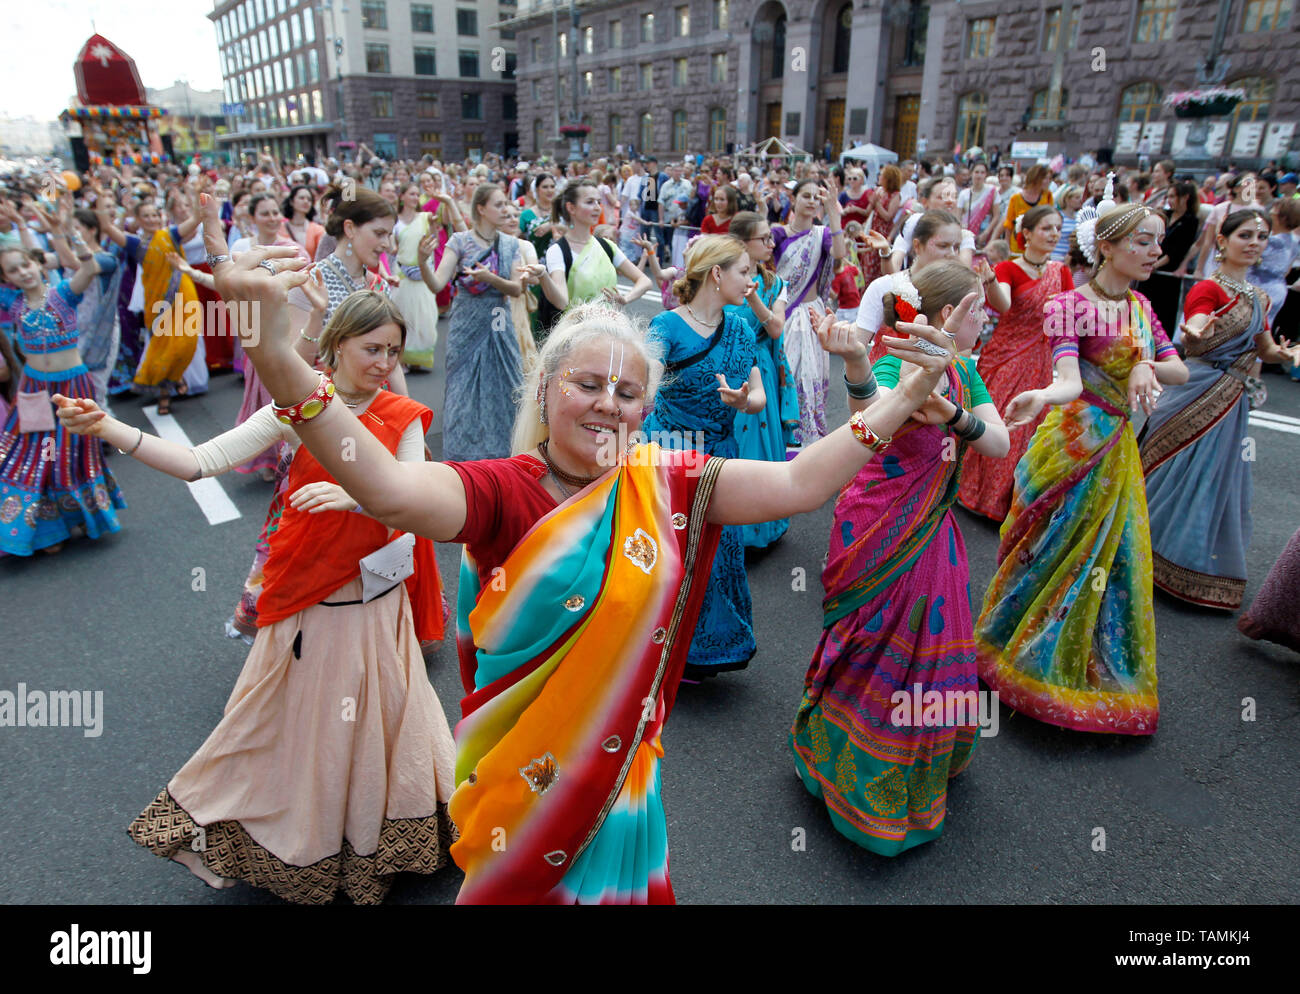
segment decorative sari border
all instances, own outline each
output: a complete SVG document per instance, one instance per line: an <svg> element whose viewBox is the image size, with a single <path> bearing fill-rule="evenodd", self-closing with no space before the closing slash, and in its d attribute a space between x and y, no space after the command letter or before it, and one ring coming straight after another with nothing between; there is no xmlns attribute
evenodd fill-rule
<svg viewBox="0 0 1300 994"><path fill-rule="evenodd" d="M684 578L674 606L666 637L661 650L659 665L647 697L657 699L678 633L681 621L693 587L695 563L709 505L720 471L727 460L714 456L708 459L699 479L689 515L686 552L683 561ZM638 752L638 748L629 748L622 766L606 799L589 832L573 854L569 866L573 865L595 838L622 790L625 781ZM654 715L648 716L643 708L632 742L639 744L649 723L658 717Z"/></svg>
<svg viewBox="0 0 1300 994"><path fill-rule="evenodd" d="M1189 403L1177 414L1142 441L1141 450L1143 474L1147 475L1212 430L1237 406L1245 389L1244 382L1233 375L1232 371L1246 371L1253 365L1257 353L1252 349L1233 362L1204 392Z"/></svg>
<svg viewBox="0 0 1300 994"><path fill-rule="evenodd" d="M1193 570L1171 562L1153 551L1153 581L1156 586L1175 597L1202 606L1230 610L1240 607L1244 598L1246 579L1221 577Z"/></svg>

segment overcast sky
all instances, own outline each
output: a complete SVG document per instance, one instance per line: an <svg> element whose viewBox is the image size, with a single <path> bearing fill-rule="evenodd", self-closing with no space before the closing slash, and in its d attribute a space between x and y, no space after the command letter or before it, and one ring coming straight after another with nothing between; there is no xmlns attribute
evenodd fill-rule
<svg viewBox="0 0 1300 994"><path fill-rule="evenodd" d="M7 5L4 54L0 59L0 115L55 120L77 90L72 67L85 40L97 31L135 61L145 87L164 88L183 78L198 90L220 89L221 81L215 27L205 16L215 5L210 0L48 0L13 0Z"/></svg>

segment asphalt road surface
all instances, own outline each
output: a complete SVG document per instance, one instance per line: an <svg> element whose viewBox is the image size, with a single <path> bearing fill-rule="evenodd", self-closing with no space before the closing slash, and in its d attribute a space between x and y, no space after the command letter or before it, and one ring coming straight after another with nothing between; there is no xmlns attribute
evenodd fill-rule
<svg viewBox="0 0 1300 994"><path fill-rule="evenodd" d="M1233 617L1156 597L1161 716L1159 733L1147 740L1073 733L1001 710L999 735L983 739L969 770L952 784L944 836L892 860L873 855L838 834L796 777L787 736L821 626L819 577L831 519L829 505L795 520L785 538L749 566L759 652L747 670L682 689L664 737L663 782L674 888L682 903L1290 903L1300 899L1300 831L1291 772L1300 748L1300 655L1240 636ZM185 485L115 454L110 463L128 502L121 533L98 542L72 541L59 556L0 560L0 601L4 608L0 688L102 690L104 715L101 736L69 728L0 728L5 796L0 809L0 903L277 904L278 899L244 884L220 893L132 843L124 830L215 727L247 650L221 633L241 588L269 498L269 484L232 473L219 481L240 517L212 526ZM1266 413L1291 419L1253 428L1257 451L1248 601L1299 522L1300 384L1271 374ZM215 376L209 394L175 404L174 420L195 444L232 426L243 394L238 376ZM996 526L958 510L969 554L976 611L995 565ZM450 903L461 881L454 866L431 877L401 875L388 900L395 903ZM461 693L451 637L428 657L429 676L454 725ZM436 411L430 445L439 455L443 383L441 373L409 377L413 395ZM439 546L439 559L449 596L454 597L459 548ZM123 400L115 408L124 420L151 430L139 400ZM831 390L833 424L848 416L842 390ZM640 301L634 309L648 318L659 304ZM1242 720L1246 698L1254 701L1254 721ZM806 590L792 589L799 569L807 574Z"/></svg>

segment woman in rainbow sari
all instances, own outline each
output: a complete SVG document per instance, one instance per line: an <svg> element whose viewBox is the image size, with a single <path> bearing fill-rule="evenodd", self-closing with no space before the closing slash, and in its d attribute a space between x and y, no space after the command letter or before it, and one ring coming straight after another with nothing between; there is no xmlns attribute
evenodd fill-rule
<svg viewBox="0 0 1300 994"><path fill-rule="evenodd" d="M1003 411L1009 427L1030 423L1046 405L1053 405L1016 468L1011 507L1000 533L999 563L976 628L980 676L1008 706L1044 722L1078 730L1136 735L1154 734L1158 719L1150 534L1140 458L1131 421L1151 412L1163 384L1185 383L1188 372L1143 298L1129 289L1130 281L1147 278L1160 256L1164 217L1141 204L1118 207L1103 202L1100 216L1088 216L1076 230L1076 241L1095 266L1099 252L1102 263L1086 288L1060 293L1048 301L1045 328L1054 339L1055 383L1016 395Z"/></svg>
<svg viewBox="0 0 1300 994"><path fill-rule="evenodd" d="M194 285L189 276L171 266L169 255L184 256L183 247L195 233L200 222L196 205L179 225L163 227L161 215L155 205L147 201L136 207L135 215L140 227L140 236L125 234L105 213L100 216L105 234L123 250L130 261L139 263L144 295L143 323L148 330L148 340L134 378L133 387L136 391L157 397L159 414L169 414L171 397L185 392L184 374L194 356L202 329L202 311Z"/></svg>
<svg viewBox="0 0 1300 994"><path fill-rule="evenodd" d="M805 678L804 695L790 733L796 768L808 791L825 802L835 828L875 854L892 856L937 837L943 829L948 781L967 766L978 740L978 681L966 551L953 514L962 456L969 444L995 459L1006 455L1010 439L971 359L959 357L942 388L898 433L887 457L866 464L838 497L825 570L824 631ZM977 342L983 313L978 276L957 261L939 262L915 274L905 298L885 297L886 326L913 319L919 309L935 327L951 328L959 351ZM899 361L887 356L870 369L863 339L850 332L843 350L851 409L870 412L898 383ZM960 696L963 716L930 724L912 719L932 692ZM948 321L968 294L975 298L964 325ZM901 713L896 695L902 689L909 704Z"/></svg>
<svg viewBox="0 0 1300 994"><path fill-rule="evenodd" d="M659 790L660 731L675 698L721 526L775 518L818 507L849 479L930 394L956 353L941 332L917 326L924 343L900 341L892 351L918 366L865 418L836 430L789 462L727 460L627 443L654 397L663 366L634 323L603 303L567 312L539 352L539 365L528 370L510 458L451 464L402 465L358 427L344 405L330 403L323 379L295 354L287 338L283 301L300 274L268 275L255 257L216 266L223 298L260 301L262 338L245 346L275 398L305 398L291 420L305 445L368 512L391 526L467 546L459 607L464 719L458 725L457 787L449 809L461 835L451 854L465 872L460 903L670 902L666 826ZM215 221L205 228L211 253L221 252L221 227ZM278 266L285 250L270 247L256 253ZM344 437L357 444L344 460Z"/></svg>
<svg viewBox="0 0 1300 994"><path fill-rule="evenodd" d="M1222 261L1212 278L1198 283L1186 294L1183 344L1188 355L1189 381L1165 393L1143 430L1140 447L1150 513L1155 586L1180 599L1201 606L1233 610L1241 605L1246 587L1246 554L1251 535L1251 461L1243 457L1243 443L1248 433L1250 405L1245 381L1258 360L1294 365L1297 350L1275 343L1267 327L1267 297L1246 281L1247 272L1268 242L1270 228L1265 212L1252 209L1233 213L1223 221L1217 239Z"/></svg>

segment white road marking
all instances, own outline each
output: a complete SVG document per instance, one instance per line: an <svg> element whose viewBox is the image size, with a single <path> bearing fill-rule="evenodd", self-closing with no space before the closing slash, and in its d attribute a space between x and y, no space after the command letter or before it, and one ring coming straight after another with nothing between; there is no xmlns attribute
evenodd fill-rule
<svg viewBox="0 0 1300 994"><path fill-rule="evenodd" d="M190 492L210 525L216 525L240 518L241 513L215 478L207 478L187 483ZM191 449L193 445L173 415L159 415L156 404L144 407L144 412L159 437Z"/></svg>
<svg viewBox="0 0 1300 994"><path fill-rule="evenodd" d="M1252 413L1248 420L1249 425L1253 427L1265 428L1276 431L1300 436L1300 423L1293 419L1286 421L1276 420L1265 420L1256 413Z"/></svg>
<svg viewBox="0 0 1300 994"><path fill-rule="evenodd" d="M1262 410L1250 411L1250 417L1300 427L1300 418L1278 414Z"/></svg>

